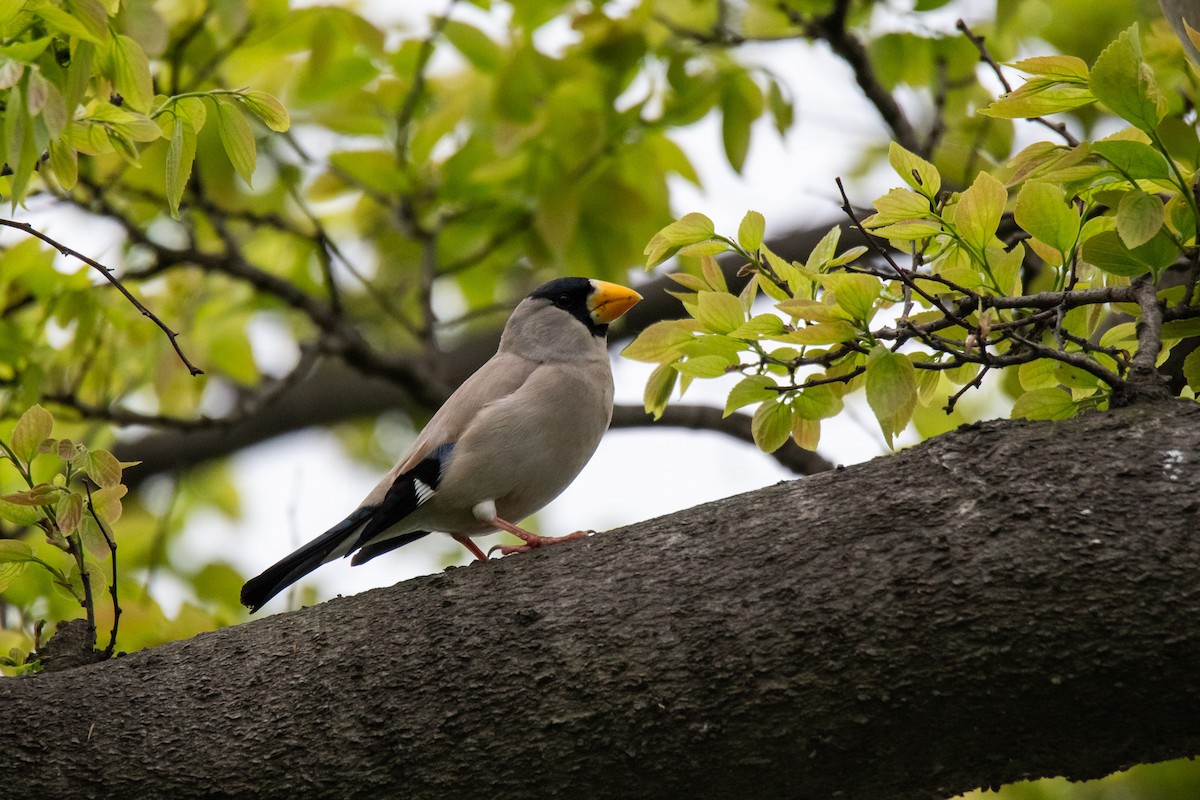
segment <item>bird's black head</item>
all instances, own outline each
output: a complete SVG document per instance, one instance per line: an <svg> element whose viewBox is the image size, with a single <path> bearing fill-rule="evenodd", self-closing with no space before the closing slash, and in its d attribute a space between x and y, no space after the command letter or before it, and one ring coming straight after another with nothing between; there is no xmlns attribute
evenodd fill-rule
<svg viewBox="0 0 1200 800"><path fill-rule="evenodd" d="M541 285L528 296L533 299L546 299L553 305L569 313L585 325L594 336L603 337L607 334L608 324L599 323L593 318L592 309L588 302L589 298L597 289L591 280L578 277L569 277L556 279Z"/></svg>

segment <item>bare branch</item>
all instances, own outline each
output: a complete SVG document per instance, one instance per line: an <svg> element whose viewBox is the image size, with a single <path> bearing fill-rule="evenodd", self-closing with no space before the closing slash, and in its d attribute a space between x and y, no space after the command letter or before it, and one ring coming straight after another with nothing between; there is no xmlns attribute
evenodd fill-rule
<svg viewBox="0 0 1200 800"><path fill-rule="evenodd" d="M203 371L194 365L183 352L177 341L178 334L169 327L134 296L113 273L112 269L105 266L85 255L57 241L35 229L31 224L0 218L0 225L20 230L41 240L57 250L63 255L76 258L96 270L111 284L144 316L148 318L164 332L179 358L193 376L202 375Z"/></svg>

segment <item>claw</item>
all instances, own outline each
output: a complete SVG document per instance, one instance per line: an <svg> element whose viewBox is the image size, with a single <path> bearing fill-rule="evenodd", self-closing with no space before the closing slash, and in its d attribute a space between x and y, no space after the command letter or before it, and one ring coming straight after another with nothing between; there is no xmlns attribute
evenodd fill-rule
<svg viewBox="0 0 1200 800"><path fill-rule="evenodd" d="M522 540L525 544L508 546L502 545L496 545L489 549L487 555L490 559L492 552L499 551L502 556L520 552L527 552L546 545L587 537L595 534L594 530L581 530L561 536L553 537L546 537L533 534L512 524L512 526L503 528Z"/></svg>

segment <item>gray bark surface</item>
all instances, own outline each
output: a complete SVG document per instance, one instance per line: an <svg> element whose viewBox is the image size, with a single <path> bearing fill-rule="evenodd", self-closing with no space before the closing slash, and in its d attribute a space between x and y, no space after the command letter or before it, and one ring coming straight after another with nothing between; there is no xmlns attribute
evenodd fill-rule
<svg viewBox="0 0 1200 800"><path fill-rule="evenodd" d="M943 798L962 790L1035 776L1097 777L1127 765L1200 754L1200 404L1174 401L1052 423L991 422L961 429L890 457L741 495L582 540L434 575L65 672L0 681L0 783L33 797L318 797Z"/></svg>

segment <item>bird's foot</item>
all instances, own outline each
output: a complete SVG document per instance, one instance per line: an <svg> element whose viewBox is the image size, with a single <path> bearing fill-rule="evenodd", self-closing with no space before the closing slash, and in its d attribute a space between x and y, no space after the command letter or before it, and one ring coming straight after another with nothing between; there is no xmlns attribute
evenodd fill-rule
<svg viewBox="0 0 1200 800"><path fill-rule="evenodd" d="M512 526L515 530L506 530L521 539L524 543L520 545L507 546L503 545L496 545L489 549L488 556L497 551L503 556L513 553L526 552L543 546L576 539L585 538L596 532L582 530L561 536L553 537L540 536Z"/></svg>

